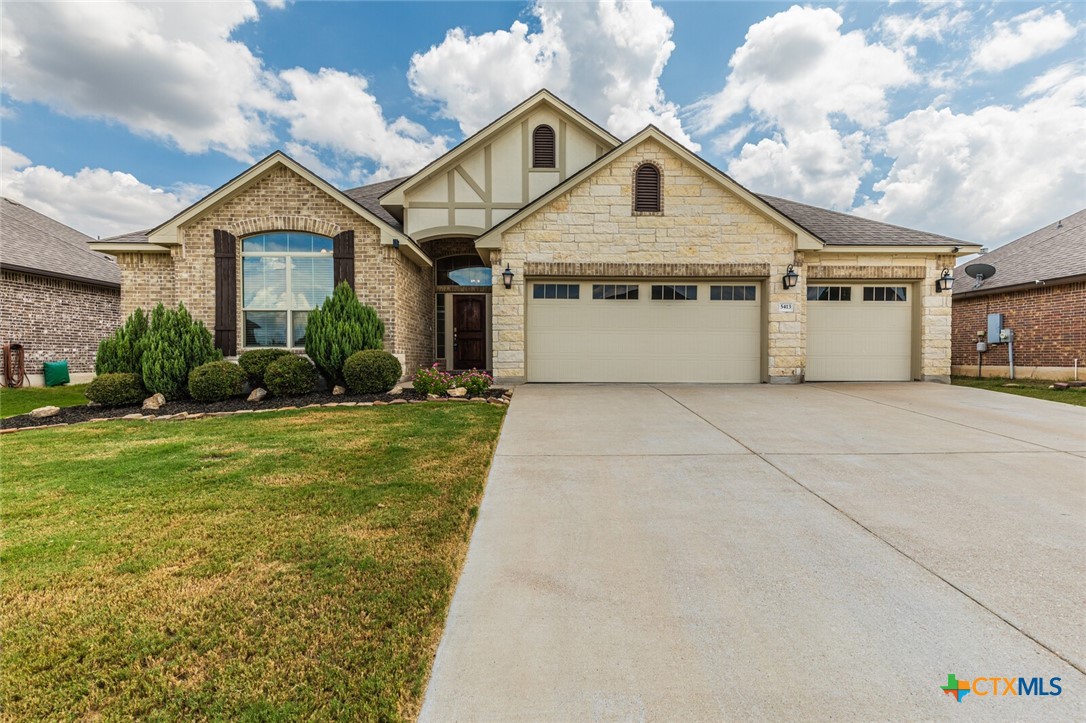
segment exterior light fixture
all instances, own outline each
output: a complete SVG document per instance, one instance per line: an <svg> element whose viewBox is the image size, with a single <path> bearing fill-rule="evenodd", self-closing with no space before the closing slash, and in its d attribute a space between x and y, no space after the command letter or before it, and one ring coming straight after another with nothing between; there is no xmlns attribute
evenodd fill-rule
<svg viewBox="0 0 1086 723"><path fill-rule="evenodd" d="M400 245L400 240L397 238L393 238L392 243L392 245L394 249L398 249Z"/></svg>
<svg viewBox="0 0 1086 723"><path fill-rule="evenodd" d="M783 287L787 290L795 287L798 281L799 276L795 271L792 264L789 264L785 274L783 277Z"/></svg>
<svg viewBox="0 0 1086 723"><path fill-rule="evenodd" d="M511 289L514 273L511 269L508 263L505 269L502 273L503 282L506 289Z"/></svg>
<svg viewBox="0 0 1086 723"><path fill-rule="evenodd" d="M954 280L949 268L943 268L941 278L936 281L936 292L940 293L944 291L952 291Z"/></svg>

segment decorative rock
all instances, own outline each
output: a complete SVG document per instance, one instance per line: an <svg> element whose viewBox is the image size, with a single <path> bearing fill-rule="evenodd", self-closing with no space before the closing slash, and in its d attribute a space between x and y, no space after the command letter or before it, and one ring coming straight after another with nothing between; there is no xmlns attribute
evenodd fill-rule
<svg viewBox="0 0 1086 723"><path fill-rule="evenodd" d="M167 421L173 419L175 415L158 415L160 416L155 416L148 419L149 422L163 421Z"/></svg>
<svg viewBox="0 0 1086 723"><path fill-rule="evenodd" d="M157 393L143 400L142 409L147 410L157 410L166 404L166 398L161 393Z"/></svg>
<svg viewBox="0 0 1086 723"><path fill-rule="evenodd" d="M466 396L467 390L463 387L454 387L447 391L448 396L452 398L461 398Z"/></svg>
<svg viewBox="0 0 1086 723"><path fill-rule="evenodd" d="M4 429L0 430L0 435L14 433L20 431L20 428L6 428L8 429Z"/></svg>
<svg viewBox="0 0 1086 723"><path fill-rule="evenodd" d="M381 401L382 400L379 400L372 402L372 406L385 406L389 404L389 402Z"/></svg>
<svg viewBox="0 0 1086 723"><path fill-rule="evenodd" d="M466 398L462 397L450 397L445 401L452 402L465 402L469 401Z"/></svg>
<svg viewBox="0 0 1086 723"><path fill-rule="evenodd" d="M252 402L260 402L268 395L268 391L265 388L258 387L253 389L249 396L248 395L247 401Z"/></svg>
<svg viewBox="0 0 1086 723"><path fill-rule="evenodd" d="M400 398L392 401L388 403L389 405L406 404L407 400Z"/></svg>
<svg viewBox="0 0 1086 723"><path fill-rule="evenodd" d="M92 401L88 401L86 405L89 408L99 407L103 405L102 404L98 402Z"/></svg>
<svg viewBox="0 0 1086 723"><path fill-rule="evenodd" d="M143 420L144 415L137 413L131 413L133 414L124 415L121 419L132 420Z"/></svg>
<svg viewBox="0 0 1086 723"><path fill-rule="evenodd" d="M347 392L346 388L340 385L335 385L332 390L333 396L342 396Z"/></svg>
<svg viewBox="0 0 1086 723"><path fill-rule="evenodd" d="M499 405L506 404L508 403L499 398L495 397L491 397L486 399L487 402L492 404Z"/></svg>
<svg viewBox="0 0 1086 723"><path fill-rule="evenodd" d="M56 406L44 406L32 410L29 414L30 417L35 418L46 418L54 416L60 412L60 408Z"/></svg>
<svg viewBox="0 0 1086 723"><path fill-rule="evenodd" d="M1070 386L1068 383L1058 382L1053 384L1051 388L1057 390L1067 390Z"/></svg>
<svg viewBox="0 0 1086 723"><path fill-rule="evenodd" d="M427 399L430 400L437 400L441 398L440 396L435 394L431 393L427 394Z"/></svg>
<svg viewBox="0 0 1086 723"><path fill-rule="evenodd" d="M469 401L474 402L486 403L487 399L484 397L474 397L469 400Z"/></svg>
<svg viewBox="0 0 1086 723"><path fill-rule="evenodd" d="M388 393L389 396L397 396L403 393L403 385L395 385Z"/></svg>

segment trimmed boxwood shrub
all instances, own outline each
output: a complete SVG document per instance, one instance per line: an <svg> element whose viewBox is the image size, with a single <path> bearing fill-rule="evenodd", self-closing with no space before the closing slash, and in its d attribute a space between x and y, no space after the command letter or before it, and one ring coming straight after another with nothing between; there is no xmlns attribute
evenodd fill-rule
<svg viewBox="0 0 1086 723"><path fill-rule="evenodd" d="M402 368L396 357L385 351L372 349L357 352L349 357L343 365L343 374L347 387L356 393L369 394L380 394L393 389L402 374Z"/></svg>
<svg viewBox="0 0 1086 723"><path fill-rule="evenodd" d="M140 402L148 396L137 374L120 372L118 373L107 373L99 375L86 387L85 394L89 400L107 406L115 406L135 404Z"/></svg>
<svg viewBox="0 0 1086 723"><path fill-rule="evenodd" d="M221 352L215 348L211 334L202 322L193 319L183 304L179 304L176 310L167 309L160 303L152 313L150 330L147 334L141 362L143 384L151 393L161 393L168 399L175 399L185 392L189 375L192 370L206 363L223 359Z"/></svg>
<svg viewBox="0 0 1086 723"><path fill-rule="evenodd" d="M149 329L149 320L141 308L137 308L128 318L123 326L115 330L113 334L99 342L95 362L95 370L97 374L124 373L141 374L141 361L146 335Z"/></svg>
<svg viewBox="0 0 1086 723"><path fill-rule="evenodd" d="M325 300L321 307L310 312L307 319L305 334L305 351L321 373L331 384L344 382L342 371L347 358L358 351L382 348L385 328L374 309L361 303L348 283L344 281L337 286L332 295Z"/></svg>
<svg viewBox="0 0 1086 723"><path fill-rule="evenodd" d="M246 374L238 365L225 361L206 363L196 368L190 373L188 381L188 393L195 400L203 402L217 402L243 394L246 380Z"/></svg>
<svg viewBox="0 0 1086 723"><path fill-rule="evenodd" d="M284 349L266 348L247 351L241 354L238 359L238 365L246 374L250 383L255 387L263 387L265 374L268 366L284 356L288 356L292 353Z"/></svg>
<svg viewBox="0 0 1086 723"><path fill-rule="evenodd" d="M270 393L276 396L295 396L309 393L314 389L316 382L314 365L307 359L293 354L289 354L271 363L265 373L265 379L266 387Z"/></svg>

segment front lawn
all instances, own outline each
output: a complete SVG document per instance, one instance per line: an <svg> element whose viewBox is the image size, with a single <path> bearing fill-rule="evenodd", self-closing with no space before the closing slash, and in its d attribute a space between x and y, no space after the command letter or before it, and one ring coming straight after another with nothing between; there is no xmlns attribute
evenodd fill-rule
<svg viewBox="0 0 1086 723"><path fill-rule="evenodd" d="M0 387L0 417L5 418L26 413L36 408L44 406L54 406L63 407L85 405L88 401L85 395L86 384L77 384L54 387L32 387L10 388Z"/></svg>
<svg viewBox="0 0 1086 723"><path fill-rule="evenodd" d="M0 618L0 705L10 719L127 718L194 719L411 719L416 716L504 413L503 406L475 402L359 408L314 409L177 422L110 422L18 433L0 438L3 459Z"/></svg>
<svg viewBox="0 0 1086 723"><path fill-rule="evenodd" d="M955 385L972 387L1013 394L1081 406L1086 406L1086 388L1081 387L1062 390L1055 390L1049 388L1054 382L1042 380L1013 380L1005 378L990 378L978 379L974 377L954 376L951 381Z"/></svg>

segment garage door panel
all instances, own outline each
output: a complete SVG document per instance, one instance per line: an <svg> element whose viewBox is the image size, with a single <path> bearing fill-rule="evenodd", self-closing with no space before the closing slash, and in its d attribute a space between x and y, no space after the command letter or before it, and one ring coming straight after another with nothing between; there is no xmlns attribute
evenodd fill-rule
<svg viewBox="0 0 1086 723"><path fill-rule="evenodd" d="M863 290L873 284L851 285L851 301L828 301L808 300L808 327L806 379L810 381L906 381L912 378L911 354L913 314L911 301L865 301Z"/></svg>

